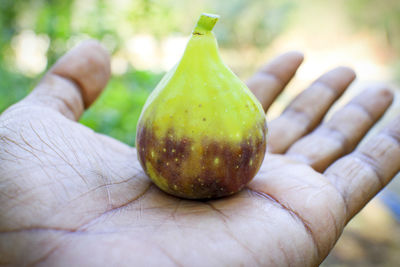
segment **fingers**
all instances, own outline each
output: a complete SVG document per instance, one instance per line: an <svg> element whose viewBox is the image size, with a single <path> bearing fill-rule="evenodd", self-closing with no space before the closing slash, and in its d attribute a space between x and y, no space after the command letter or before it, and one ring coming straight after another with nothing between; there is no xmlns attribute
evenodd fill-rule
<svg viewBox="0 0 400 267"><path fill-rule="evenodd" d="M317 80L313 84L294 99L280 116L269 124L269 152L274 153L284 153L294 142L317 126L333 103L337 100L355 78L354 71L346 67L339 67L330 71L323 75Z"/></svg>
<svg viewBox="0 0 400 267"><path fill-rule="evenodd" d="M347 220L349 220L373 197L400 171L400 116L397 116L391 123L378 134L362 145L352 153L340 159L327 169L324 174L337 189L342 196L347 206Z"/></svg>
<svg viewBox="0 0 400 267"><path fill-rule="evenodd" d="M247 84L250 89L260 102L266 112L275 99L288 83L294 75L303 60L303 54L296 51L292 51L279 56L263 67L252 77L248 80Z"/></svg>
<svg viewBox="0 0 400 267"><path fill-rule="evenodd" d="M332 163L337 159L353 150L367 132L384 113L390 105L393 99L393 95L389 90L381 88L366 90L356 97L347 105L335 113L331 119L319 127L310 134L304 137L291 146L286 154L295 159L310 165L316 170L322 172Z"/></svg>
<svg viewBox="0 0 400 267"><path fill-rule="evenodd" d="M57 61L57 62L43 78L39 84L28 97L24 101L27 103L32 103L54 108L67 117L78 121L85 108L89 107L92 102L97 98L106 84L110 76L110 69L109 56L105 49L96 41L90 40L78 45Z"/></svg>

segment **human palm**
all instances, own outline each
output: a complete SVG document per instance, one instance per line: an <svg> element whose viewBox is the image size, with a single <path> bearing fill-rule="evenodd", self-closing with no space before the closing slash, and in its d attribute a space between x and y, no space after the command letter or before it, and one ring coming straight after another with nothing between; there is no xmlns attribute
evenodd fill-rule
<svg viewBox="0 0 400 267"><path fill-rule="evenodd" d="M244 190L230 197L206 201L189 201L167 195L154 186L145 175L138 162L135 149L109 137L99 134L76 122L85 108L93 102L107 82L109 75L109 57L97 43L90 41L82 44L60 59L30 95L4 112L0 119L0 265L79 266L238 266L317 266L327 255L339 237L345 225L400 169L400 117L373 138L352 152L367 131L379 118L390 104L392 96L388 90L381 88L366 90L324 123L320 123L328 109L354 79L354 73L349 69L341 67L326 73L295 99L281 115L269 124L268 153L258 174ZM266 110L289 81L302 61L302 56L295 51L278 57L260 71L247 83Z"/></svg>

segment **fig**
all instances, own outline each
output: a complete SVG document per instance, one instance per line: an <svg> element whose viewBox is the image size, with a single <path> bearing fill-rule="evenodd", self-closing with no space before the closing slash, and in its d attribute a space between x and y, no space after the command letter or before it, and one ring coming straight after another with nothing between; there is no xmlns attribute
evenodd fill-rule
<svg viewBox="0 0 400 267"><path fill-rule="evenodd" d="M161 190L178 197L190 199L205 199L222 197L238 192L253 178L261 166L266 150L266 134L267 130L265 114L261 105L242 81L222 62L215 37L211 31L220 16L209 14L201 14L180 60L162 79L146 101L138 121L136 143L139 160L146 174Z"/></svg>

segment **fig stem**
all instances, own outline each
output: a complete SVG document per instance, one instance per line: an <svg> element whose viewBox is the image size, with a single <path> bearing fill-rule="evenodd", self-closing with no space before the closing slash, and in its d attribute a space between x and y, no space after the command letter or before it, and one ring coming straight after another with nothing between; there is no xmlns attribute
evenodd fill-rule
<svg viewBox="0 0 400 267"><path fill-rule="evenodd" d="M199 18L195 27L192 34L202 35L203 34L212 30L219 18L219 15L212 14L202 13Z"/></svg>

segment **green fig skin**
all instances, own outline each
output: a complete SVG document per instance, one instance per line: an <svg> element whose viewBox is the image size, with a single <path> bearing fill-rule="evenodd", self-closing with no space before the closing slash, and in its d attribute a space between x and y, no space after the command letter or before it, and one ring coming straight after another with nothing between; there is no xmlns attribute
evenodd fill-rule
<svg viewBox="0 0 400 267"><path fill-rule="evenodd" d="M217 43L211 30L218 18L214 15L202 14L193 32L180 62L164 76L146 102L139 119L136 138L138 158L145 172L160 189L172 195L189 199L205 199L222 197L238 192L256 175L263 161L266 149L266 137L267 129L264 111L252 93L224 64L219 56Z"/></svg>

